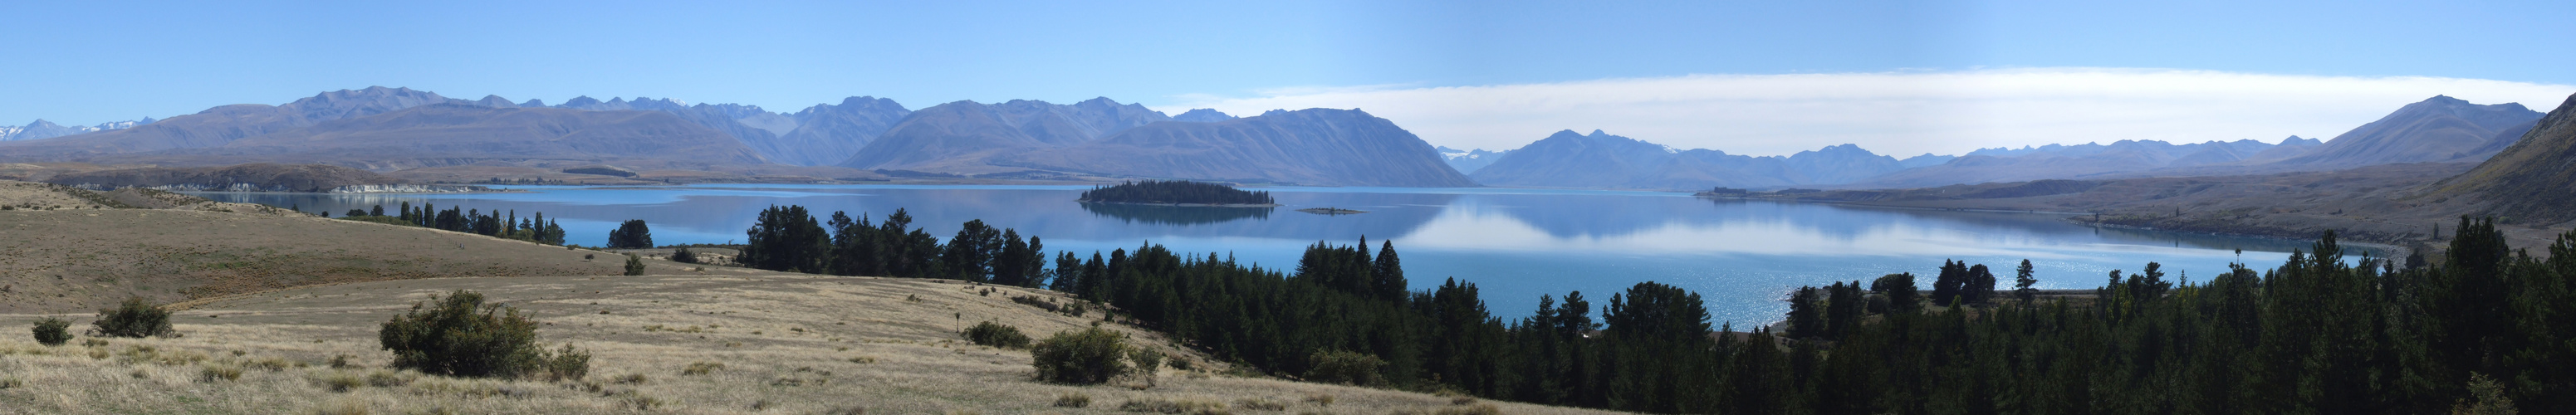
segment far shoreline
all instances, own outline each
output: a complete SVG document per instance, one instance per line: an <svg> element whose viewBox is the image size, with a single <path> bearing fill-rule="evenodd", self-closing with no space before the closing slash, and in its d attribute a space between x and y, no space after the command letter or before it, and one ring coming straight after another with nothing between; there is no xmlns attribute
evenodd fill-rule
<svg viewBox="0 0 2576 415"><path fill-rule="evenodd" d="M1078 203L1118 204L1133 205L1158 206L1187 207L1211 207L1234 208L1260 208L1285 206L1280 204L1215 204L1193 203L1167 203L1133 202L1103 201L1076 199Z"/></svg>

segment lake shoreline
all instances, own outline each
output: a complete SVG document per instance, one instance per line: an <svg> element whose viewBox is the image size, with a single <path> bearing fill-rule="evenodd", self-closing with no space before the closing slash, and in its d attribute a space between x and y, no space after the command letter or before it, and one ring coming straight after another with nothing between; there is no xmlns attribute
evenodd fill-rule
<svg viewBox="0 0 2576 415"><path fill-rule="evenodd" d="M1278 204L1214 204L1192 203L1159 203L1137 202L1126 202L1083 200L1077 200L1078 203L1114 204L1132 205L1157 206L1192 207L1250 208L1280 207L1284 205Z"/></svg>

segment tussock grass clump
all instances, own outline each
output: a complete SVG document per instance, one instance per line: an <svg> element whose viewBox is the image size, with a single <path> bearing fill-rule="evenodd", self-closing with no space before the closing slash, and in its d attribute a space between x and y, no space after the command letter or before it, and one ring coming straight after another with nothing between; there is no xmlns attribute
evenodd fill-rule
<svg viewBox="0 0 2576 415"><path fill-rule="evenodd" d="M1012 349L1029 348L1031 339L1015 327L1001 324L991 321L984 321L963 331L964 337L973 343L979 345Z"/></svg>
<svg viewBox="0 0 2576 415"><path fill-rule="evenodd" d="M1128 412L1204 415L1223 415L1230 414L1225 404L1221 402L1193 400L1188 399L1170 400L1159 398L1141 398L1127 401L1120 404L1118 410Z"/></svg>
<svg viewBox="0 0 2576 415"><path fill-rule="evenodd" d="M1336 401L1336 397L1328 394L1310 394L1305 397L1304 402L1313 403L1319 406L1329 406Z"/></svg>
<svg viewBox="0 0 2576 415"><path fill-rule="evenodd" d="M1039 380L1052 382L1082 384L1099 384L1132 371L1125 361L1130 347L1124 341L1125 336L1113 331L1093 327L1078 331L1061 332L1032 346L1033 363Z"/></svg>
<svg viewBox="0 0 2576 415"><path fill-rule="evenodd" d="M170 313L155 306L140 297L130 297L117 308L100 310L97 320L93 322L92 334L96 336L140 338L147 337L177 337L181 335L173 330L169 319Z"/></svg>
<svg viewBox="0 0 2576 415"><path fill-rule="evenodd" d="M34 338L37 342L46 346L60 346L68 342L72 337L68 330L69 322L61 319L48 317L35 322L31 330Z"/></svg>
<svg viewBox="0 0 2576 415"><path fill-rule="evenodd" d="M15 377L10 377L8 378L0 378L0 390L20 388L24 387L24 381Z"/></svg>
<svg viewBox="0 0 2576 415"><path fill-rule="evenodd" d="M366 378L354 372L342 370L335 370L315 380L316 385L333 392L346 392L366 386Z"/></svg>
<svg viewBox="0 0 2576 415"><path fill-rule="evenodd" d="M1092 399L1089 395L1080 393L1060 394L1053 403L1055 407L1078 408L1085 408L1090 404Z"/></svg>
<svg viewBox="0 0 2576 415"><path fill-rule="evenodd" d="M512 307L484 304L484 296L471 291L459 290L444 296L431 298L435 308L416 302L410 311L383 324L379 334L381 346L396 353L392 367L417 370L429 374L466 377L515 377L537 375L576 379L587 372L588 354L574 349L568 344L559 352L549 352L536 345L534 331L538 324Z"/></svg>
<svg viewBox="0 0 2576 415"><path fill-rule="evenodd" d="M722 363L708 362L694 362L685 367L682 372L683 375L704 375L716 371L722 370L726 367Z"/></svg>
<svg viewBox="0 0 2576 415"><path fill-rule="evenodd" d="M228 381L238 380L242 375L244 371L242 367L224 364L202 366L200 373L200 380L205 382Z"/></svg>

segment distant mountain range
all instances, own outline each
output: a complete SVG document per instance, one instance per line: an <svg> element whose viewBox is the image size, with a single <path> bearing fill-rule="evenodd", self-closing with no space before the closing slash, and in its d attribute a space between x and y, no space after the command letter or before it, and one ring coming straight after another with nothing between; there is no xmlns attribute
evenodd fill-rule
<svg viewBox="0 0 2576 415"><path fill-rule="evenodd" d="M321 163L380 171L464 165L555 167L616 162L645 169L780 165L876 171L887 175L1013 179L1154 178L1344 186L1501 186L1658 189L1828 187L1879 188L2150 175L2175 176L2342 169L2392 163L2480 161L2513 147L2543 116L2518 104L2479 105L2442 95L2418 102L2327 141L2292 136L2278 143L2244 140L2177 144L2153 140L1981 149L1958 156L1926 154L1900 159L1844 144L1783 156L1747 156L1706 149L1685 150L1597 131L1585 134L1562 130L1519 149L1500 151L1435 148L1388 120L1355 110L1308 109L1239 117L1204 108L1173 115L1100 97L1067 105L1022 99L997 103L953 102L913 111L889 99L861 96L783 114L743 104L692 104L668 98L575 98L556 105L491 96L466 101L404 87L330 91L280 105L238 104L167 118L69 128L40 120L21 127L0 127L0 161L66 161L192 165L251 163Z"/></svg>
<svg viewBox="0 0 2576 415"><path fill-rule="evenodd" d="M1061 147L1026 151L996 159L996 164L1039 169L1125 177L1160 177L1312 185L1427 187L1474 187L1476 183L1447 166L1430 145L1390 121L1361 111L1317 108L1293 111L1273 110L1257 116L1212 123L1172 122L1145 124L1095 140Z"/></svg>
<svg viewBox="0 0 2576 415"><path fill-rule="evenodd" d="M1900 160L1878 155L1848 144L1785 156L1751 157L1710 150L1684 150L1595 131L1588 135L1562 130L1478 168L1460 168L1485 185L1513 186L1661 189L1698 189L1711 187L1772 188L1807 186L1870 188L1916 188L1959 184L2152 175L2180 176L2330 170L2396 163L2481 161L2513 144L2542 117L2518 104L2477 105L2443 95L2402 107L2387 116L2326 141L2291 136L2275 144L2246 139L2179 144L2153 140L2124 140L2111 143L1980 149L1957 157L1927 154Z"/></svg>
<svg viewBox="0 0 2576 415"><path fill-rule="evenodd" d="M1186 112L1195 119L1223 121L1178 122L1137 105L1121 105L1103 98L1068 105L1022 100L991 104L962 101L926 108L909 117L839 166L855 168L1001 177L1036 177L1066 174L1316 185L1392 186L1475 186L1473 182L1447 167L1428 144L1387 120L1354 110L1313 109L1269 112L1255 117L1237 118L1210 110Z"/></svg>
<svg viewBox="0 0 2576 415"><path fill-rule="evenodd" d="M0 126L0 141L31 140L102 131L123 129L155 122L154 118L146 117L140 120L103 123L91 126L62 126L42 119L38 119L24 126Z"/></svg>
<svg viewBox="0 0 2576 415"><path fill-rule="evenodd" d="M1505 155L1471 175L1481 184L1504 186L1637 188L1644 189L1700 189L1712 187L1749 188L1844 183L1904 169L1900 161L1846 144L1785 156L1754 157L1703 149L1685 150L1610 134L1597 130L1585 135L1566 129Z"/></svg>
<svg viewBox="0 0 2576 415"><path fill-rule="evenodd" d="M1466 150L1459 150L1441 146L1435 146L1435 150L1441 155L1446 163L1459 172L1471 174L1475 171L1491 164L1510 152L1510 150L1495 152L1482 149Z"/></svg>

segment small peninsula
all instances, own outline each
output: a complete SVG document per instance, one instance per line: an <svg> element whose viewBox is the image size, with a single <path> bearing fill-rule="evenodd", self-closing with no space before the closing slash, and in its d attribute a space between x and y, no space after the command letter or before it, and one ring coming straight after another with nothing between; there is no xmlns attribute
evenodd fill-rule
<svg viewBox="0 0 2576 415"><path fill-rule="evenodd" d="M1366 211L1337 208L1306 208L1297 210L1301 212L1326 215L1345 215L1350 214L1369 213Z"/></svg>
<svg viewBox="0 0 2576 415"><path fill-rule="evenodd" d="M1266 192L1245 191L1223 184L1189 181L1170 181L1146 180L1126 182L1113 186L1102 186L1082 193L1078 201L1086 203L1110 203L1190 206L1242 207L1269 207L1278 206L1273 198Z"/></svg>

